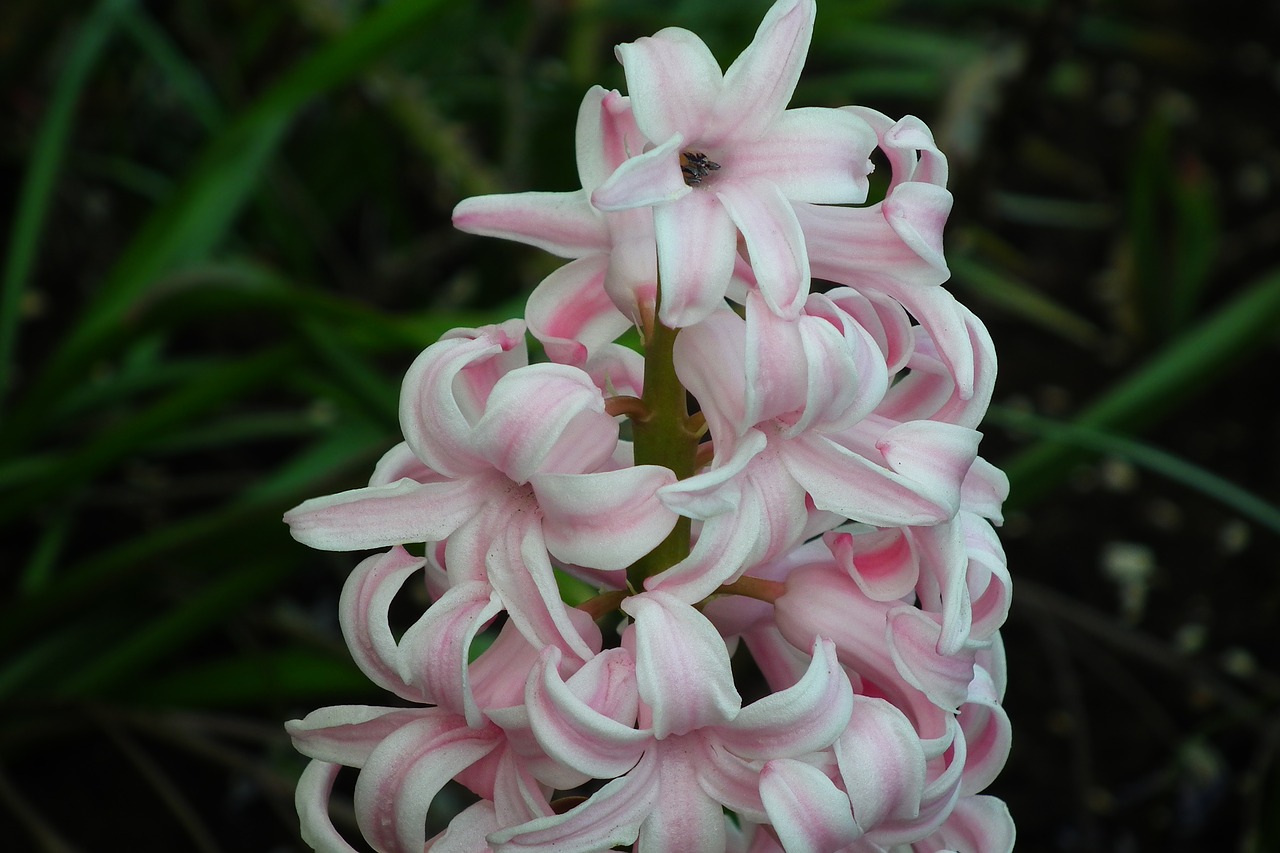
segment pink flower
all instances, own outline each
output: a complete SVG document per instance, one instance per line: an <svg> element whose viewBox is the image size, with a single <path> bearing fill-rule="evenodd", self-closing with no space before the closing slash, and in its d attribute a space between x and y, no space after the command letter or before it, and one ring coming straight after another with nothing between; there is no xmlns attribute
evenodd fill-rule
<svg viewBox="0 0 1280 853"><path fill-rule="evenodd" d="M744 708L732 681L727 650L712 626L693 608L660 592L629 598L622 607L636 620L628 642L634 649L641 727L637 730L595 712L563 685L553 666L560 653L549 649L531 679L527 699L533 731L550 756L599 778L616 777L587 801L564 815L538 819L490 836L495 851L535 850L593 851L638 840L640 851L723 850L726 842L722 805L757 823L766 817L757 787L760 768L768 758L798 756L829 746L847 726L854 699L829 643L816 643L812 665L798 683Z"/></svg>
<svg viewBox="0 0 1280 853"><path fill-rule="evenodd" d="M762 295L770 310L794 317L808 292L809 260L794 203L844 204L865 201L874 134L862 118L846 111L818 108L787 109L808 50L816 7L813 0L780 0L766 13L753 41L723 74L707 46L690 31L672 27L618 48L637 125L649 145L626 161L590 196L593 205L608 212L652 206L662 297L659 318L670 327L687 327L706 317L721 304L737 261L737 242L740 233Z"/></svg>
<svg viewBox="0 0 1280 853"><path fill-rule="evenodd" d="M676 517L657 500L657 490L676 481L671 471L660 466L629 466L629 446L619 441L617 421L605 412L604 397L586 372L560 364L526 365L519 323L457 333L428 348L407 372L401 398L401 423L406 439L380 462L370 486L305 502L284 516L297 540L328 550L352 550L445 539L445 560L451 585L479 579L496 589L504 607L530 640L558 645L583 661L591 654L567 617L547 556L596 569L622 569L654 547L672 529Z"/></svg>

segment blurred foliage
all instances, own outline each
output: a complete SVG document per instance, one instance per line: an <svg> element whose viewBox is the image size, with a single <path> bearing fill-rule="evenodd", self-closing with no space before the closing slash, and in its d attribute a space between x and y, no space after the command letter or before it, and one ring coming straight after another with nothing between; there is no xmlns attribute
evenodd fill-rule
<svg viewBox="0 0 1280 853"><path fill-rule="evenodd" d="M310 553L287 538L279 513L306 497L360 484L378 455L396 441L398 374L443 331L519 315L522 298L557 262L528 249L453 233L447 219L458 199L483 192L575 188L571 126L587 86L624 87L611 45L676 24L699 32L725 64L749 41L767 0L530 0L526 2L105 0L64 4L14 0L0 6L0 186L13 188L0 209L0 515L5 592L0 604L0 837L22 849L197 849L297 849L291 787L300 766L279 724L322 703L383 701L351 665L335 626L336 594L355 557ZM1280 85L1276 3L1051 0L819 0L819 23L796 104L859 104L927 119L951 160L956 205L948 237L956 292L992 326L1003 369L984 453L1009 468L1015 489L1005 539L1019 592L1006 635L1017 746L995 792L1011 801L1025 850L1280 849L1280 655L1270 633L1280 616L1276 539L1280 412L1269 368L1280 311L1280 155L1271 111ZM1105 555L1118 543L1151 555L1149 573L1120 583Z"/></svg>

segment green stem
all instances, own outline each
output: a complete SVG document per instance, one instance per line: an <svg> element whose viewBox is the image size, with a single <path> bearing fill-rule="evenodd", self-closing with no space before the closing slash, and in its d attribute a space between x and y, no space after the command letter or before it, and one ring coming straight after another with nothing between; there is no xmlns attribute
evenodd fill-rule
<svg viewBox="0 0 1280 853"><path fill-rule="evenodd" d="M645 347L645 370L643 400L649 415L633 420L635 464L659 465L671 469L679 480L694 474L698 436L690 428L686 402L686 392L675 373L673 349L678 330L665 328L655 317ZM673 531L651 552L628 568L628 581L635 591L643 590L643 580L674 565L689 555L690 547L690 518L680 517Z"/></svg>

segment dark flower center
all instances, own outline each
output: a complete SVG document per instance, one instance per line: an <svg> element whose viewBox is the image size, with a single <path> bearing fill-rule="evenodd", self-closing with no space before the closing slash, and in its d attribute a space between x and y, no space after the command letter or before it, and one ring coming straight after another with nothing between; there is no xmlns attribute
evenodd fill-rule
<svg viewBox="0 0 1280 853"><path fill-rule="evenodd" d="M701 184L711 173L720 169L720 164L709 160L704 152L689 150L680 152L680 164L685 183L691 187Z"/></svg>

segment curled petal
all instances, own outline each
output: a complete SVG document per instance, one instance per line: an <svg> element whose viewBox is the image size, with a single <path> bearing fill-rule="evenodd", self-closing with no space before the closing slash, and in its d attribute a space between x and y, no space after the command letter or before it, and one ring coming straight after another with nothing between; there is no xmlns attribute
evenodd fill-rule
<svg viewBox="0 0 1280 853"><path fill-rule="evenodd" d="M958 853L1013 853L1016 835L1014 823L1004 802L994 797L986 796L961 797L943 825L927 838L913 845L913 849L922 853L934 853L938 851L954 851Z"/></svg>
<svg viewBox="0 0 1280 853"><path fill-rule="evenodd" d="M990 674L980 666L976 666L966 701L961 707L958 719L966 742L967 756L960 790L962 796L978 793L988 787L1003 769L1009 755L1012 739L1012 728L1007 714L999 703L997 689Z"/></svg>
<svg viewBox="0 0 1280 853"><path fill-rule="evenodd" d="M943 231L953 204L953 196L945 188L923 183L910 182L896 187L884 201L882 211L889 225L906 246L933 267L940 269L947 269L942 243Z"/></svg>
<svg viewBox="0 0 1280 853"><path fill-rule="evenodd" d="M355 792L355 808L361 832L376 849L390 853L421 853L424 847L426 813L434 797L447 781L491 752L499 743L500 731L496 729L471 730L461 717L440 712L407 724L386 738L370 756L357 781Z"/></svg>
<svg viewBox="0 0 1280 853"><path fill-rule="evenodd" d="M391 603L407 578L425 565L425 559L415 557L402 548L396 547L385 553L366 558L351 573L344 585L339 604L339 619L344 638L355 662L362 672L377 685L411 701L426 702L420 688L405 683L398 671L399 652L396 639L390 627L388 613Z"/></svg>
<svg viewBox="0 0 1280 853"><path fill-rule="evenodd" d="M530 332L543 344L553 361L581 366L590 352L613 340L630 326L630 320L619 311L604 289L603 284L609 262L608 254L601 254L574 261L558 269L545 278L531 294L526 307L526 314Z"/></svg>
<svg viewBox="0 0 1280 853"><path fill-rule="evenodd" d="M615 90L606 90L597 85L592 87L585 96L579 110L575 138L578 171L582 187L591 191L601 184L626 160L636 153L643 151L647 141L640 132L630 106L630 99L621 95Z"/></svg>
<svg viewBox="0 0 1280 853"><path fill-rule="evenodd" d="M454 817L444 831L427 842L424 853L488 853L487 835L499 829L501 825L498 820L494 803L482 799L468 807Z"/></svg>
<svg viewBox="0 0 1280 853"><path fill-rule="evenodd" d="M920 564L910 542L901 529L895 528L880 530L865 528L859 532L832 532L824 535L824 539L837 563L850 575L865 595L872 600L888 602L903 598L915 588L920 575Z"/></svg>
<svg viewBox="0 0 1280 853"><path fill-rule="evenodd" d="M374 749L388 736L403 726L422 717L424 711L420 708L399 708L353 705L325 707L312 712L302 719L290 721L285 725L296 749L312 759L358 768L363 766Z"/></svg>
<svg viewBox="0 0 1280 853"><path fill-rule="evenodd" d="M489 465L472 447L472 427L482 411L489 392L500 376L528 360L523 338L525 327L522 321L511 321L500 326L488 326L473 330L457 330L426 349L413 362L403 379L400 400L400 425L406 441L417 456L433 470L452 477L488 469Z"/></svg>
<svg viewBox="0 0 1280 853"><path fill-rule="evenodd" d="M618 440L618 425L604 410L603 396L588 374L579 369L560 364L536 364L508 373L495 383L484 413L475 427L475 445L493 465L517 483L526 483L536 472L581 473L597 469L611 457Z"/></svg>
<svg viewBox="0 0 1280 853"><path fill-rule="evenodd" d="M465 717L471 728L479 728L484 721L471 689L469 674L469 649L478 631L503 608L501 602L488 584L472 581L455 586L429 608L405 633L400 642L400 674L407 683L419 685L430 702Z"/></svg>
<svg viewBox="0 0 1280 853"><path fill-rule="evenodd" d="M356 853L356 849L346 841L333 825L328 812L328 802L341 765L313 760L305 768L299 779L295 794L295 804L300 822L300 832L303 842L318 853Z"/></svg>
<svg viewBox="0 0 1280 853"><path fill-rule="evenodd" d="M920 739L903 712L886 700L857 695L849 726L836 743L835 752L842 779L856 819L864 830L869 831L886 819L911 820L918 816L925 785L926 759Z"/></svg>
<svg viewBox="0 0 1280 853"><path fill-rule="evenodd" d="M770 821L787 853L825 853L841 849L861 836L862 832L852 813L849 797L839 790L823 772L812 766L790 758L766 762L760 776L761 795Z"/></svg>
<svg viewBox="0 0 1280 853"><path fill-rule="evenodd" d="M624 569L656 547L674 528L677 516L657 498L658 489L676 483L674 472L662 466L644 465L619 470L584 474L535 474L531 482L544 516L543 531L549 551L566 562L597 569Z"/></svg>
<svg viewBox="0 0 1280 853"><path fill-rule="evenodd" d="M963 649L952 655L945 655L938 652L942 630L937 621L914 607L902 606L889 613L887 629L892 657L899 673L906 682L922 692L941 708L955 712L966 698L969 683L973 677L974 667L973 649Z"/></svg>
<svg viewBox="0 0 1280 853"><path fill-rule="evenodd" d="M655 148L627 159L610 177L591 194L591 204L600 211L613 212L674 202L690 193L692 188L685 183L679 160L679 150L684 138L677 133Z"/></svg>
<svg viewBox="0 0 1280 853"><path fill-rule="evenodd" d="M717 448L718 456L728 457L733 440L753 424L747 422L744 389L746 341L746 322L729 308L723 308L696 325L682 330L676 339L673 352L677 375L683 385L698 400Z"/></svg>
<svg viewBox="0 0 1280 853"><path fill-rule="evenodd" d="M804 676L795 685L762 698L744 708L733 722L719 728L721 740L725 747L743 758L756 759L792 757L827 748L845 730L854 707L854 695L848 679L838 661L834 644L830 640L820 639L814 644L812 661Z"/></svg>
<svg viewBox="0 0 1280 853"><path fill-rule="evenodd" d="M726 646L712 624L691 606L661 591L632 596L623 602L622 609L635 620L637 674L640 696L652 710L654 737L660 739L732 720L741 709L741 699L734 685Z"/></svg>
<svg viewBox="0 0 1280 853"><path fill-rule="evenodd" d="M582 804L564 814L545 817L494 833L489 838L494 853L539 852L553 849L559 853L596 853L621 845L630 845L636 840L641 825L653 809L659 793L658 762L645 758L626 775L613 779Z"/></svg>
<svg viewBox="0 0 1280 853"><path fill-rule="evenodd" d="M453 223L456 228L467 233L513 240L535 246L560 257L575 258L607 252L610 244L608 230L599 212L592 207L586 189L573 192L531 192L482 196L465 199L456 206L453 212Z"/></svg>
<svg viewBox="0 0 1280 853"><path fill-rule="evenodd" d="M652 731L633 729L628 721L621 721L596 707L576 694L560 677L556 668L560 655L556 648L545 649L527 683L525 699L533 732L549 756L579 771L597 778L610 778L622 775L637 763L644 749L652 740Z"/></svg>

